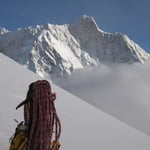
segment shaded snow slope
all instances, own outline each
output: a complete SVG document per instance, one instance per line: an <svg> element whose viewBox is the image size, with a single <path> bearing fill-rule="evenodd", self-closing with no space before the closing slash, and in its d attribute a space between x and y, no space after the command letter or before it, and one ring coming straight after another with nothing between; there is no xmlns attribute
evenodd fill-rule
<svg viewBox="0 0 150 150"><path fill-rule="evenodd" d="M85 150L97 149L114 150L149 150L150 146L150 137L130 127L110 116L90 105L86 103L80 99L72 95L58 87L52 84L52 89L57 95L56 103L56 107L61 119L62 125L62 133L61 137L62 149L69 150L74 150L78 149ZM0 53L0 66L1 70L0 87L0 93L1 97L0 104L0 120L1 124L0 129L0 149L7 150L9 146L8 142L9 138L13 133L15 129L16 123L12 120L15 118L20 121L24 117L21 109L16 111L15 109L16 105L24 99L28 88L28 85L32 82L41 78L33 73L27 70L5 56Z"/></svg>
<svg viewBox="0 0 150 150"><path fill-rule="evenodd" d="M96 66L101 63L105 63L109 64L114 63L131 63L138 62L143 63L148 59L149 54L145 52L142 48L127 37L127 36L120 33L107 33L99 29L95 21L92 17L84 16L78 20L74 23L69 25L56 25L50 24L42 25L38 25L34 27L29 27L11 32L4 32L4 28L2 31L6 34L0 34L0 51L31 70L35 72L41 76L50 76L54 78L60 76L65 76L71 74L73 70L86 67L84 66Z"/></svg>

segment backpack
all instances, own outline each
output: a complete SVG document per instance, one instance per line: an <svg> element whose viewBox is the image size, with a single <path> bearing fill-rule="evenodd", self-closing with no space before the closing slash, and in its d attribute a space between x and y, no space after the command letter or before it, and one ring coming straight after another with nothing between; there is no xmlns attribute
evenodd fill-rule
<svg viewBox="0 0 150 150"><path fill-rule="evenodd" d="M25 123L25 121L24 123L23 121L19 123L16 128L15 133L13 136L13 137L10 138L11 143L10 146L9 150L25 150L26 148L27 143L28 139L28 127Z"/></svg>
<svg viewBox="0 0 150 150"><path fill-rule="evenodd" d="M61 145L59 141L61 130L61 124L55 108L54 101L56 98L56 94L51 92L51 87L48 81L44 80L39 80L35 82L34 82L29 85L29 89L27 93L26 99L17 106L16 109L17 109L22 106L24 106L24 121L18 124L16 128L14 136L10 139L10 146L9 150L59 150L60 146Z"/></svg>

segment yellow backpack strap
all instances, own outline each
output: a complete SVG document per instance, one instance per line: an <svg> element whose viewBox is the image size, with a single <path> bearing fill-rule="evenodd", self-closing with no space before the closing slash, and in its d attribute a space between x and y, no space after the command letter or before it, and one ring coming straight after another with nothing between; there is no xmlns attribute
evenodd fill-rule
<svg viewBox="0 0 150 150"><path fill-rule="evenodd" d="M10 145L9 150L25 150L28 140L27 126L23 123L25 122L20 122L22 123L19 123L17 127L14 135L10 140Z"/></svg>
<svg viewBox="0 0 150 150"><path fill-rule="evenodd" d="M62 144L58 141L54 141L56 140L52 141L51 145L52 149L53 150L59 150L59 149L61 145Z"/></svg>
<svg viewBox="0 0 150 150"><path fill-rule="evenodd" d="M25 150L25 149L27 145L28 139L29 138L25 137L24 138L20 144L19 148L17 149L20 150Z"/></svg>

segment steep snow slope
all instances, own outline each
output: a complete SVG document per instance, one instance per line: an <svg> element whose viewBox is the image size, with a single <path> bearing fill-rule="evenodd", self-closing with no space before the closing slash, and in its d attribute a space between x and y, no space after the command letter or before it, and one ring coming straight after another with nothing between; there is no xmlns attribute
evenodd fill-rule
<svg viewBox="0 0 150 150"><path fill-rule="evenodd" d="M55 25L49 24L26 28L11 32L4 32L5 34L0 35L0 52L1 52L10 57L21 64L26 66L32 71L37 73L41 76L49 76L53 77L64 76L72 73L73 70L87 66L96 66L101 63L105 63L109 64L114 63L132 63L137 62L144 63L147 59L149 55L139 46L127 37L127 36L120 33L108 33L101 31L92 17L84 16L78 20L74 23L70 25Z"/></svg>
<svg viewBox="0 0 150 150"><path fill-rule="evenodd" d="M108 115L99 110L84 102L80 99L70 94L56 86L52 83L52 90L57 93L56 107L61 119L62 125L62 134L61 139L62 145L62 149L69 150L74 150L78 149L85 150L97 149L114 150L149 150L150 146L150 137L128 126ZM9 145L8 141L10 136L13 134L16 124L13 120L15 118L20 121L24 117L21 109L16 111L15 109L16 105L24 99L30 82L40 79L40 77L27 70L5 56L0 53L0 66L1 70L0 87L0 93L1 97L0 104L0 120L1 124L0 129L0 149L4 150L8 149Z"/></svg>

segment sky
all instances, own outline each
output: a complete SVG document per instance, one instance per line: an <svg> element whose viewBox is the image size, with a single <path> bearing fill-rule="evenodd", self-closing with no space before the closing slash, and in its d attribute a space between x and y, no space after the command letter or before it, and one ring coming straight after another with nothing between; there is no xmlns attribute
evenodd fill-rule
<svg viewBox="0 0 150 150"><path fill-rule="evenodd" d="M9 30L15 30L18 28L23 28L25 27L49 23L52 24L70 24L74 22L78 19L84 14L93 17L100 28L101 29L107 32L120 32L127 35L134 41L140 45L141 47L150 52L150 44L149 40L150 30L150 0L0 0L0 27L4 27Z"/></svg>

